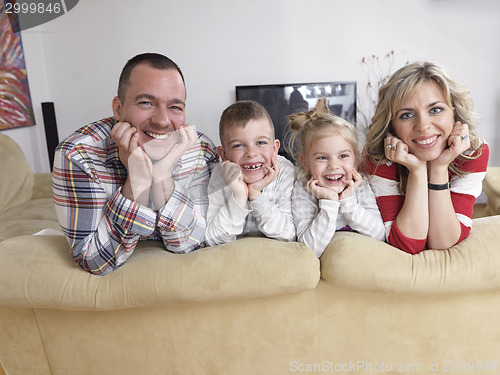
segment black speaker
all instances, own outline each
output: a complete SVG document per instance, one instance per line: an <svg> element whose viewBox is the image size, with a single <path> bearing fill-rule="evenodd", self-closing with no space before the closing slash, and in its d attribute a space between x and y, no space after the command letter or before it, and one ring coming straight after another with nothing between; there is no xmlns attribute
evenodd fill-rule
<svg viewBox="0 0 500 375"><path fill-rule="evenodd" d="M59 139L57 130L57 126L54 107L54 102L41 102L42 107L44 126L45 127L46 141L49 158L50 167L52 172L54 157L55 150L59 143Z"/></svg>

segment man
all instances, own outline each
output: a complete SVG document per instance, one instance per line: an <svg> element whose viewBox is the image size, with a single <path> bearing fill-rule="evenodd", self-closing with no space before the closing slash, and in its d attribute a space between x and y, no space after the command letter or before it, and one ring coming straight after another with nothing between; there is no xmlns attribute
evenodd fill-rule
<svg viewBox="0 0 500 375"><path fill-rule="evenodd" d="M123 264L141 239L161 239L169 252L186 253L204 246L207 200L206 190L213 162L217 160L216 150L211 140L185 123L185 104L186 94L184 78L180 69L173 61L163 55L147 53L136 56L127 62L120 76L118 92L112 103L114 116L93 123L78 130L60 144L56 150L53 172L53 186L56 211L62 229L70 244L75 262L91 273L103 275Z"/></svg>

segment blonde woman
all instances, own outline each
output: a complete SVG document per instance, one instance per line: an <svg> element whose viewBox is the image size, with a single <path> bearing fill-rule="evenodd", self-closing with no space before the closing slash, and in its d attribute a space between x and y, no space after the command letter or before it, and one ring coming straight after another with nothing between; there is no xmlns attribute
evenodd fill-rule
<svg viewBox="0 0 500 375"><path fill-rule="evenodd" d="M291 140L290 145L294 145L296 140L300 138L299 153L300 169L299 178L295 183L292 195L292 210L297 233L297 240L309 246L319 258L337 230L350 230L384 240L385 230L375 197L368 183L357 170L360 154L356 130L353 125L341 118L330 113L324 98L319 100L315 108L306 113L298 113L290 115Z"/></svg>
<svg viewBox="0 0 500 375"><path fill-rule="evenodd" d="M471 219L474 202L481 192L489 155L488 145L475 133L477 123L473 115L473 105L467 88L451 78L442 66L428 62L410 64L398 70L379 91L379 101L367 135L365 169L371 176L370 183L375 194L385 224L387 240L391 245L414 255L425 249L448 249L468 236L472 225Z"/></svg>

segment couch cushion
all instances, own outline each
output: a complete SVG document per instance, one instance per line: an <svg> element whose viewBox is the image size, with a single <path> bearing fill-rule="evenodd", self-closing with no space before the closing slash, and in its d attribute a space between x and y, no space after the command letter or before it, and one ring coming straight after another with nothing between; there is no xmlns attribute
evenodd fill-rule
<svg viewBox="0 0 500 375"><path fill-rule="evenodd" d="M45 229L54 229L60 231L60 226L57 220L53 199L51 198L43 198L39 199L34 199L0 213L0 241L13 237L30 234L34 234Z"/></svg>
<svg viewBox="0 0 500 375"><path fill-rule="evenodd" d="M500 214L500 167L494 167L490 166L487 170L485 178L482 184L484 193L487 197L487 201L485 213L487 215L496 215Z"/></svg>
<svg viewBox="0 0 500 375"><path fill-rule="evenodd" d="M32 196L34 180L34 175L22 150L14 140L4 134L0 133L0 174L2 181L0 185L0 212L19 205L28 201Z"/></svg>
<svg viewBox="0 0 500 375"><path fill-rule="evenodd" d="M10 238L0 243L0 306L42 307L63 309L106 310L189 302L201 302L269 296L315 288L319 280L319 261L313 252L304 245L294 242L288 243L262 238L244 238L231 243L198 250L188 254L173 254L166 251L161 243L149 241L141 243L124 265L118 269L104 276L92 275L76 266L70 256L66 239L62 236L41 235Z"/></svg>
<svg viewBox="0 0 500 375"><path fill-rule="evenodd" d="M376 291L402 293L456 293L500 288L500 216L492 216L473 220L473 226L469 237L449 250L428 250L415 255L408 254L385 243L360 234L343 232L336 234L321 258L321 274L326 281L339 286L368 291Z"/></svg>

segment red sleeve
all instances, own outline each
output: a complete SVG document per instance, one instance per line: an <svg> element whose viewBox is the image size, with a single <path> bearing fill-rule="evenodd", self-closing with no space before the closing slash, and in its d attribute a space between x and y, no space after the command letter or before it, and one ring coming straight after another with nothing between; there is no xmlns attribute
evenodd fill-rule
<svg viewBox="0 0 500 375"><path fill-rule="evenodd" d="M387 186L395 184L399 179L398 171L395 163L387 164L375 165L367 159L364 164L367 174L378 177L379 178L376 186L371 185L372 189L374 192L381 215L384 222L388 222L393 221L403 206L404 200L404 195L400 193L397 189L390 191L386 190Z"/></svg>
<svg viewBox="0 0 500 375"><path fill-rule="evenodd" d="M459 243L469 236L471 229L472 228L465 225L463 223L459 223L461 224L461 234L459 239L456 243L455 245Z"/></svg>
<svg viewBox="0 0 500 375"><path fill-rule="evenodd" d="M417 254L426 249L425 248L427 239L417 239L409 238L403 235L400 231L395 220L394 221L391 228L390 233L386 241L391 245L407 253L412 254Z"/></svg>
<svg viewBox="0 0 500 375"><path fill-rule="evenodd" d="M455 212L471 218L473 213L473 209L476 199L475 195L468 194L465 192L455 192L451 191L451 197ZM472 155L474 155L481 151L481 155L477 158L472 160L463 161L461 166L462 170L468 172L472 175L475 173L486 173L489 157L489 148L486 142L483 146ZM471 229L470 227L461 223L461 234L457 244L469 236ZM467 174L466 176L463 178L467 178Z"/></svg>

